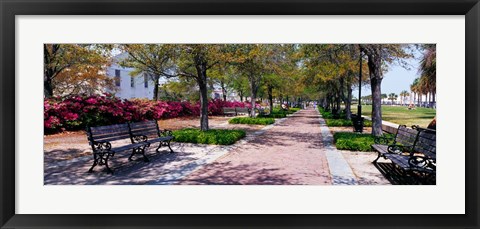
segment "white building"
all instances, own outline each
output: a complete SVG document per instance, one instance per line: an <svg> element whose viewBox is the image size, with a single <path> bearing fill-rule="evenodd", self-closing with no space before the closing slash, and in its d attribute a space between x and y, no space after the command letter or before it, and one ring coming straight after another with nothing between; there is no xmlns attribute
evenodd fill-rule
<svg viewBox="0 0 480 229"><path fill-rule="evenodd" d="M153 99L154 81L145 73L139 74L141 75L131 76L130 73L135 69L131 68L126 68L119 65L118 62L127 57L128 53L121 53L113 58L112 64L107 68L106 73L107 76L114 78L114 82L117 90L111 92L116 96L122 99L143 98L149 99ZM211 93L210 97L214 99L223 99L223 93L218 85L214 85L214 88ZM164 77L160 77L159 82L159 86L176 79L167 79ZM230 101L237 100L237 96L235 92L231 92L226 99Z"/></svg>
<svg viewBox="0 0 480 229"><path fill-rule="evenodd" d="M135 69L131 68L126 68L119 65L118 62L123 59L129 54L123 53L114 57L111 65L107 69L107 76L114 78L114 82L116 87L116 91L111 92L116 96L120 98L125 99L140 98L153 99L154 81L145 73L139 74L141 75L131 76L130 73ZM161 85L167 82L164 78L160 78L159 84Z"/></svg>

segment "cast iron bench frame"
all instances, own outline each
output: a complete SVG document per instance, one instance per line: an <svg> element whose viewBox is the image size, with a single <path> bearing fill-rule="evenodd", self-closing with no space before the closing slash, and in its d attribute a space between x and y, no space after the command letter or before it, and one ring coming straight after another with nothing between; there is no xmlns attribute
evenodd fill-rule
<svg viewBox="0 0 480 229"><path fill-rule="evenodd" d="M93 168L99 165L105 165L108 173L113 174L113 170L108 166L108 162L109 158L113 157L117 153L124 152L130 150L132 151L128 159L128 160L132 160L133 155L137 154L141 154L145 162L149 161L145 154L145 148L149 147L150 143L143 141L133 141L131 132L130 127L128 123L119 124L104 126L91 127L87 127L87 136L90 146L91 144L94 159L93 164L88 171L89 173L93 172ZM120 140L124 140L127 139L131 140L131 144L124 145L120 145L112 148L112 143Z"/></svg>
<svg viewBox="0 0 480 229"><path fill-rule="evenodd" d="M386 136L377 137L376 136L374 140L375 144L371 146L378 153L378 157L372 163L376 163L381 156L386 159L385 154L389 153L388 147L389 148L397 147L402 146L405 150L410 151L414 144L418 133L417 129L411 129L404 125L399 125L396 132L395 136L392 138L384 137Z"/></svg>
<svg viewBox="0 0 480 229"><path fill-rule="evenodd" d="M410 146L406 145L396 144L388 145L387 152L382 152L382 157L391 161L396 166L401 169L405 176L409 173L409 175L418 175L425 182L429 179L436 178L436 131L431 129L422 128L417 126L413 126L412 129L417 131L413 145ZM376 163L380 156L380 151L379 156L373 163ZM379 146L373 149L379 149ZM409 133L413 135L413 132Z"/></svg>
<svg viewBox="0 0 480 229"><path fill-rule="evenodd" d="M146 142L150 144L159 143L158 148L157 146L156 152L158 152L162 146L166 146L170 149L170 154L175 152L171 149L170 142L174 139L173 132L170 130L165 129L163 130L160 129L156 120L148 120L146 121L129 123L130 130L132 143L135 142Z"/></svg>

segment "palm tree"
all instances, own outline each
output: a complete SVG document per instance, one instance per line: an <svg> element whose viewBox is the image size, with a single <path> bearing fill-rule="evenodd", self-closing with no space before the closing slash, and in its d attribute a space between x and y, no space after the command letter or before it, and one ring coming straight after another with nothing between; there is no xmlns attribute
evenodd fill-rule
<svg viewBox="0 0 480 229"><path fill-rule="evenodd" d="M416 78L410 86L410 90L411 90L414 96L413 103L414 104L417 106L418 106L417 99L416 95L419 93L419 87L418 89L419 82L419 78Z"/></svg>
<svg viewBox="0 0 480 229"><path fill-rule="evenodd" d="M388 96L388 99L392 101L392 105L393 105L393 101L397 99L398 97L399 96L394 93L390 93Z"/></svg>
<svg viewBox="0 0 480 229"><path fill-rule="evenodd" d="M436 44L423 44L424 52L420 64L419 72L421 76L420 78L421 84L425 94L429 94L428 98L429 106L433 104L430 103L435 103L436 85Z"/></svg>
<svg viewBox="0 0 480 229"><path fill-rule="evenodd" d="M400 92L400 95L402 99L402 107L404 104L405 98L408 96L410 96L410 93L408 91L404 90Z"/></svg>

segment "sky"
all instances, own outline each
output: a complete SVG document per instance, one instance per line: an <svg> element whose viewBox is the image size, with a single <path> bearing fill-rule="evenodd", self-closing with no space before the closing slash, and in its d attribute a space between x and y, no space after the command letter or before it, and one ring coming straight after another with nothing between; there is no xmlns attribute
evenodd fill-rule
<svg viewBox="0 0 480 229"><path fill-rule="evenodd" d="M410 71L400 66L396 65L390 66L389 70L384 76L381 87L382 94L387 94L394 93L399 95L401 91L406 90L410 93L410 86L413 82L415 78L419 77L418 71L421 53L417 51L414 52L415 57L408 60ZM369 86L365 87L362 87L362 96L371 95L371 90ZM354 88L353 92L353 96L358 99L358 88Z"/></svg>

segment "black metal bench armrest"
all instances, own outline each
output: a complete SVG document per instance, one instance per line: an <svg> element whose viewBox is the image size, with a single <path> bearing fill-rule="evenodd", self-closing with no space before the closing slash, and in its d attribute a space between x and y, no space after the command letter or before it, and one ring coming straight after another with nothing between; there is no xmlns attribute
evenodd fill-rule
<svg viewBox="0 0 480 229"><path fill-rule="evenodd" d="M375 136L374 140L375 144L382 144L387 145L393 142L394 141L394 137L380 136Z"/></svg>
<svg viewBox="0 0 480 229"><path fill-rule="evenodd" d="M412 146L404 145L390 144L387 148L388 153L393 154L399 154L406 153L410 153Z"/></svg>
<svg viewBox="0 0 480 229"><path fill-rule="evenodd" d="M107 141L92 141L92 143L91 143L95 153L100 153L107 152L111 150L111 143Z"/></svg>
<svg viewBox="0 0 480 229"><path fill-rule="evenodd" d="M165 129L166 130L160 130L160 136L173 136L173 131Z"/></svg>
<svg viewBox="0 0 480 229"><path fill-rule="evenodd" d="M149 138L145 135L133 135L132 138L133 143L146 142L148 139Z"/></svg>
<svg viewBox="0 0 480 229"><path fill-rule="evenodd" d="M411 168L420 169L426 171L436 171L436 161L435 159L422 156L411 156L408 161L409 164Z"/></svg>

